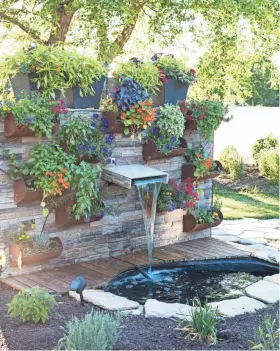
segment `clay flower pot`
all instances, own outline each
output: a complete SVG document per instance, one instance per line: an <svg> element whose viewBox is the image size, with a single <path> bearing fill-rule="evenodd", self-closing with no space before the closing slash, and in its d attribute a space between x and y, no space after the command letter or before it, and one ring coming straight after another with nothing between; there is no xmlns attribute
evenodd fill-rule
<svg viewBox="0 0 280 351"><path fill-rule="evenodd" d="M162 85L157 93L153 95L153 105L156 106L162 106L165 104L171 104L175 105L178 101L186 99L188 91L189 85L188 83L182 83L181 81L177 80L174 78L169 78L167 83L162 84Z"/></svg>
<svg viewBox="0 0 280 351"><path fill-rule="evenodd" d="M108 122L108 132L111 133L123 133L126 127L125 126L122 122L121 120L117 119L117 117L115 113L110 111L102 111L102 117L103 117L107 118Z"/></svg>
<svg viewBox="0 0 280 351"><path fill-rule="evenodd" d="M83 224L101 220L103 217L103 215L97 216L91 216L89 221L85 223L85 217L81 216L79 220L76 220L75 217L72 217L67 210L67 206L61 206L63 207L56 208L55 211L55 223L56 227L60 228L61 227L66 227L70 226Z"/></svg>
<svg viewBox="0 0 280 351"><path fill-rule="evenodd" d="M25 125L19 124L17 124L15 116L11 113L9 113L6 117L4 121L4 131L5 137L30 137L35 136L35 132L29 129L29 127ZM52 134L55 134L59 128L59 124L57 121L52 129Z"/></svg>
<svg viewBox="0 0 280 351"><path fill-rule="evenodd" d="M56 242L57 246L57 248L53 250L31 254L27 256L23 256L22 259L22 264L27 265L41 264L42 263L50 260L60 256L63 248L61 240L57 237L53 238L51 238L50 241Z"/></svg>
<svg viewBox="0 0 280 351"><path fill-rule="evenodd" d="M18 205L30 203L39 203L42 201L43 195L43 191L39 189L37 190L29 190L28 186L25 184L24 180L15 180L14 183L14 202Z"/></svg>
<svg viewBox="0 0 280 351"><path fill-rule="evenodd" d="M185 139L181 138L180 141L180 147L173 150L169 153L167 155L162 153L158 151L156 144L153 140L148 140L143 146L143 156L146 161L158 159L169 158L177 156L182 156L184 155L187 148L187 143Z"/></svg>
<svg viewBox="0 0 280 351"><path fill-rule="evenodd" d="M217 220L213 223L205 223L201 224L197 223L197 222L194 216L189 214L183 216L183 232L190 232L199 231L214 227L220 225L223 220L223 216L222 212L218 212L219 216L219 220Z"/></svg>
<svg viewBox="0 0 280 351"><path fill-rule="evenodd" d="M186 120L185 125L185 129L188 130L195 130L197 129L197 125L195 121L193 120Z"/></svg>
<svg viewBox="0 0 280 351"><path fill-rule="evenodd" d="M18 262L20 257L21 251L20 245L14 244L10 245L9 246L9 265L12 267L18 267Z"/></svg>
<svg viewBox="0 0 280 351"><path fill-rule="evenodd" d="M202 180L211 179L215 178L219 176L223 168L221 162L216 160L214 161L216 164L216 169L208 173L206 173L198 177L194 176L195 171L195 167L191 165L183 165L182 168L181 175L181 179L184 180L187 178L189 178L192 180Z"/></svg>

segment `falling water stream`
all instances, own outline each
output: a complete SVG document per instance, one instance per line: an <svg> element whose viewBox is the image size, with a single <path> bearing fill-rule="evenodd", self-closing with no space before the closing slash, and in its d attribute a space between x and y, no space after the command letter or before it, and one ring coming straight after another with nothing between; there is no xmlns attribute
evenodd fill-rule
<svg viewBox="0 0 280 351"><path fill-rule="evenodd" d="M147 241L148 257L148 273L151 277L152 273L152 261L154 241L154 226L157 204L157 200L161 185L163 179L159 178L135 181L135 185L136 185L141 203L143 214L146 236Z"/></svg>

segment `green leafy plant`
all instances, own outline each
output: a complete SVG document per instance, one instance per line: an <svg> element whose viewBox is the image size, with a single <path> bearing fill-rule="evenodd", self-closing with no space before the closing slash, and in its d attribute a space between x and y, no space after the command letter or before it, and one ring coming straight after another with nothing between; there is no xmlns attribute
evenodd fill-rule
<svg viewBox="0 0 280 351"><path fill-rule="evenodd" d="M186 338L192 341L195 340L205 341L210 344L216 344L217 340L217 333L218 327L222 320L219 312L218 307L213 307L207 303L203 306L198 298L193 299L193 307L194 307L191 311L190 316L188 316L180 323L184 327L179 329L188 333Z"/></svg>
<svg viewBox="0 0 280 351"><path fill-rule="evenodd" d="M259 139L253 144L252 149L252 156L254 160L257 164L259 163L258 161L260 152L264 149L274 149L278 147L279 145L278 139L277 138L272 136L272 134L270 134L265 138L261 138Z"/></svg>
<svg viewBox="0 0 280 351"><path fill-rule="evenodd" d="M225 118L227 112L227 108L223 104L223 103L217 100L185 100L178 103L182 112L185 117L187 125L191 122L191 123L195 122L197 131L201 134L202 137L209 141L212 141L214 131L219 127L221 123Z"/></svg>
<svg viewBox="0 0 280 351"><path fill-rule="evenodd" d="M165 104L164 106L159 108L158 110L156 122L152 125L147 134L147 138L154 140L157 146L158 150L162 153L167 154L180 145L180 141L179 139L183 137L184 133L184 124L185 122L184 117L180 110L178 106L176 106L169 104Z"/></svg>
<svg viewBox="0 0 280 351"><path fill-rule="evenodd" d="M152 58L153 63L158 69L163 79L163 82L167 82L166 78L174 78L184 83L193 84L196 80L196 72L194 69L187 67L185 58L176 58L172 55L155 54Z"/></svg>
<svg viewBox="0 0 280 351"><path fill-rule="evenodd" d="M85 315L83 319L74 318L68 323L66 332L62 339L59 340L58 347L61 350L111 350L116 342L118 334L118 329L120 325L120 315L118 314L114 316L110 314L102 312L94 312L92 311Z"/></svg>
<svg viewBox="0 0 280 351"><path fill-rule="evenodd" d="M59 131L58 136L60 143L66 147L68 153L78 158L85 156L89 157L94 156L105 163L111 154L112 145L111 144L114 139L114 134L108 134L107 122L106 118L99 119L99 114L95 113L89 118L75 114L68 118L66 122Z"/></svg>
<svg viewBox="0 0 280 351"><path fill-rule="evenodd" d="M9 149L4 149L3 152L3 156L6 161L7 161L8 171L9 176L14 180L18 180L21 179L26 181L26 183L30 183L30 187L31 186L32 178L30 174L30 170L27 164L18 161L17 158L16 154L12 153L11 153Z"/></svg>
<svg viewBox="0 0 280 351"><path fill-rule="evenodd" d="M80 165L75 167L73 174L73 178L71 182L71 187L73 191L76 191L75 198L70 211L75 217L76 219L80 219L81 216L85 216L87 219L94 215L100 215L104 214L104 206L101 201L100 196L100 192L99 187L102 170L99 165L92 165L87 163L83 161Z"/></svg>
<svg viewBox="0 0 280 351"><path fill-rule="evenodd" d="M59 113L55 112L58 110L58 112L67 111L66 109L58 107L61 102L55 101L51 101L45 98L39 94L35 94L30 98L23 98L19 100L7 103L2 106L2 114L6 115L10 112L14 115L17 123L21 125L26 125L31 130L35 132L35 136L40 137L45 134L48 138L52 138L52 130L55 125L55 123L59 121Z"/></svg>
<svg viewBox="0 0 280 351"><path fill-rule="evenodd" d="M273 149L262 149L258 155L258 166L261 174L262 174L276 184L279 183L279 148L275 148Z"/></svg>
<svg viewBox="0 0 280 351"><path fill-rule="evenodd" d="M216 164L213 160L211 156L208 155L202 145L200 145L200 146L192 148L188 148L185 153L185 156L187 163L185 164L194 166L195 168L194 176L199 177L205 174L209 174L212 171L216 169Z"/></svg>
<svg viewBox="0 0 280 351"><path fill-rule="evenodd" d="M15 295L9 305L8 312L11 317L15 317L19 316L23 322L32 322L36 323L40 322L45 323L49 315L49 314L56 304L55 298L42 288L30 288L32 289L24 290L20 291L17 295Z"/></svg>
<svg viewBox="0 0 280 351"><path fill-rule="evenodd" d="M112 112L117 115L118 115L119 111L117 106L114 102L112 98L107 96L107 97L102 100L101 105L101 109L104 111Z"/></svg>
<svg viewBox="0 0 280 351"><path fill-rule="evenodd" d="M254 341L249 340L249 341L252 345L252 349L255 350L279 350L279 339L280 335L279 324L279 315L277 312L276 319L272 319L270 315L266 315L264 320L263 321L262 325L259 325L257 329L255 330Z"/></svg>
<svg viewBox="0 0 280 351"><path fill-rule="evenodd" d="M236 179L240 178L243 172L244 166L244 162L241 156L238 152L236 148L233 146L227 146L221 153L219 158L223 165L224 170L228 173L232 179Z"/></svg>
<svg viewBox="0 0 280 351"><path fill-rule="evenodd" d="M123 76L131 78L136 82L143 86L147 92L151 93L155 93L159 88L162 84L160 74L156 66L149 62L139 62L131 60L127 62L120 64L114 74L115 79L119 80L119 76Z"/></svg>
<svg viewBox="0 0 280 351"><path fill-rule="evenodd" d="M49 46L37 45L39 46L24 51L22 50L9 57L7 57L5 70L9 73L34 73L34 82L36 82L39 89L42 88L45 94L54 97L54 92L56 89L61 90L75 86L79 86L81 96L91 93L93 96L94 92L91 86L94 82L100 79L106 72L105 67L100 63L88 57L69 51L62 47L56 46Z"/></svg>

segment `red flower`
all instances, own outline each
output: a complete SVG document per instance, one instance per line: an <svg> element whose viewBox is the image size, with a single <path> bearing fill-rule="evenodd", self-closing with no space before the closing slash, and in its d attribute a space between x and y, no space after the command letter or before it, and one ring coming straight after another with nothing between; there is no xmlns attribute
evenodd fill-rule
<svg viewBox="0 0 280 351"><path fill-rule="evenodd" d="M205 117L205 115L201 115L200 118L200 120L203 120Z"/></svg>
<svg viewBox="0 0 280 351"><path fill-rule="evenodd" d="M190 69L190 73L195 74L196 74L196 70L194 69Z"/></svg>
<svg viewBox="0 0 280 351"><path fill-rule="evenodd" d="M192 117L190 116L192 115L186 115L186 119L192 121L193 121Z"/></svg>
<svg viewBox="0 0 280 351"><path fill-rule="evenodd" d="M186 202L186 206L189 207L195 207L195 203L193 202Z"/></svg>

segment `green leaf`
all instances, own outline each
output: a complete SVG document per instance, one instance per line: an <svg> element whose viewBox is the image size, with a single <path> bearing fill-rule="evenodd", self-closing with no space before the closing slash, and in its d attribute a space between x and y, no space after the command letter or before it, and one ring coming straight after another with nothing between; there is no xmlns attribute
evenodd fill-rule
<svg viewBox="0 0 280 351"><path fill-rule="evenodd" d="M127 127L125 130L124 128L124 133L125 135L129 135L129 129Z"/></svg>
<svg viewBox="0 0 280 351"><path fill-rule="evenodd" d="M49 214L49 210L46 208L44 208L42 212L44 217L45 217Z"/></svg>

